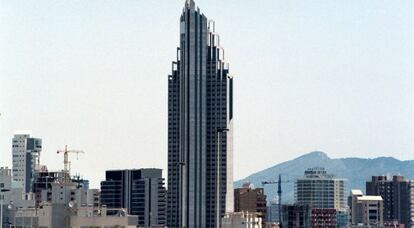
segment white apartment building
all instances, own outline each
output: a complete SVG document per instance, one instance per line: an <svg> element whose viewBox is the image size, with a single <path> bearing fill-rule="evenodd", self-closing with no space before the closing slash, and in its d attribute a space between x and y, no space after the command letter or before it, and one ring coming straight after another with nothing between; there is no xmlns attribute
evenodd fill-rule
<svg viewBox="0 0 414 228"><path fill-rule="evenodd" d="M32 184L34 180L34 173L39 164L40 153L42 149L42 140L37 138L31 138L30 134L15 134L12 141L12 164L13 188L18 188L22 189L26 193L31 191Z"/></svg>
<svg viewBox="0 0 414 228"><path fill-rule="evenodd" d="M296 203L304 205L310 205L315 208L335 208L336 210L340 210L346 207L345 198L344 185L344 179L335 178L333 174L328 174L324 168L318 167L313 167L315 168L310 168L305 171L305 175L302 177L297 179L295 183L295 197Z"/></svg>

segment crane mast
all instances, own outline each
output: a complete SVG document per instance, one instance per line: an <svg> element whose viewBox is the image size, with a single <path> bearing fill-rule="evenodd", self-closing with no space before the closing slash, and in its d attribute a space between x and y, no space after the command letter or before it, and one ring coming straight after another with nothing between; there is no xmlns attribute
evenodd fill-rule
<svg viewBox="0 0 414 228"><path fill-rule="evenodd" d="M64 158L64 162L63 160L64 165L63 174L63 178L62 182L64 183L68 183L69 182L70 174L70 168L69 153L75 153L77 157L76 158L78 161L78 157L79 153L85 153L84 151L80 150L68 150L68 146L66 144L64 150L59 150L58 149L57 154L63 154Z"/></svg>
<svg viewBox="0 0 414 228"><path fill-rule="evenodd" d="M278 177L278 181L262 181L262 185L265 186L263 185L273 184L277 184L278 186L277 190L278 198L278 205L279 215L278 213L279 221L279 227L282 228L282 185L281 174L279 174ZM291 181L288 180L286 181L282 181L286 183Z"/></svg>

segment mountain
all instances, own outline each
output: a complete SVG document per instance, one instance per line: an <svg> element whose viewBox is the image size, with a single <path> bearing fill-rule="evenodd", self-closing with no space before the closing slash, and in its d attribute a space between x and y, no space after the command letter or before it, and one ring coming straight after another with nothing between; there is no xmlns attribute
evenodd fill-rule
<svg viewBox="0 0 414 228"><path fill-rule="evenodd" d="M268 201L276 198L277 193L277 184L262 186L261 181L278 180L278 175L282 174L282 201L285 203L292 203L294 200L294 183L296 179L303 176L305 169L315 167L324 167L328 173L336 176L334 177L345 179L346 196L351 189L361 189L364 193L365 189L365 182L375 175L385 175L389 176L396 175L402 175L409 179L414 179L414 160L405 161L401 161L392 157L380 157L372 159L350 157L350 158L331 159L326 153L318 151L314 151L289 161L278 164L274 166L253 174L245 178L234 183L235 188L239 187L245 182L249 181L256 187L264 187Z"/></svg>

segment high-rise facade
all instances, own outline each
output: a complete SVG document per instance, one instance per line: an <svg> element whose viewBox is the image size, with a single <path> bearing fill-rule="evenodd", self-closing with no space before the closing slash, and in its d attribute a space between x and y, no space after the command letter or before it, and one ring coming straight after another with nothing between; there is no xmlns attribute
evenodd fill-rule
<svg viewBox="0 0 414 228"><path fill-rule="evenodd" d="M233 168L232 164L233 156L232 142L233 134L233 80L229 73L228 65L224 60L224 51L221 47L219 37L215 30L215 24L206 18L195 5L194 1L186 0L180 20L180 45L177 49L177 59L172 64L172 73L168 79L168 215L167 222L170 227L219 227L220 219L225 213L233 211Z"/></svg>
<svg viewBox="0 0 414 228"><path fill-rule="evenodd" d="M21 188L26 193L32 191L33 184L35 176L35 170L39 164L40 153L42 149L42 140L37 138L33 138L28 134L15 134L12 141L12 160L13 168L12 166L13 182L13 187L17 188Z"/></svg>
<svg viewBox="0 0 414 228"><path fill-rule="evenodd" d="M297 179L295 183L295 195L296 203L305 205L309 205L313 208L333 208L338 210L346 207L345 199L344 186L344 180L336 178L332 175L327 173L325 169L318 167L306 169L304 177Z"/></svg>
<svg viewBox="0 0 414 228"><path fill-rule="evenodd" d="M387 176L372 176L371 181L366 181L366 195L377 195L382 197L383 199L384 208L383 212L384 222L391 223L397 221L401 224L405 224L405 227L409 227L414 226L411 221L414 221L414 206L412 203L414 196L413 182L405 179L403 176L393 176L392 180L388 179Z"/></svg>
<svg viewBox="0 0 414 228"><path fill-rule="evenodd" d="M126 208L129 214L134 215L138 215L139 223L140 227L152 227L165 225L166 221L166 204L164 182L161 169L136 169L132 170L114 170L106 171L106 180L101 182L101 190L100 201L101 205L105 205L109 208Z"/></svg>

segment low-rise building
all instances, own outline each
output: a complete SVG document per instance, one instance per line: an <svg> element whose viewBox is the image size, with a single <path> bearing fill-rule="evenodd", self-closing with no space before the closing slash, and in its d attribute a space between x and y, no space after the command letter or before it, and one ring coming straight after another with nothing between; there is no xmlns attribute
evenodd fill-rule
<svg viewBox="0 0 414 228"><path fill-rule="evenodd" d="M19 200L10 208L12 225L16 227L69 227L71 218L71 216L77 216L77 212L78 208L87 207L93 208L95 211L94 215L98 215L100 213L99 202L99 190L95 189L89 189L77 188L78 184L71 182L64 183L54 182L50 184L50 189L44 189L41 191L46 191L50 193L47 199L35 205L35 193L23 193L21 189L12 189L17 191L15 196L20 199L19 194L24 198L19 201Z"/></svg>
<svg viewBox="0 0 414 228"><path fill-rule="evenodd" d="M73 228L94 227L95 228L118 227L131 228L136 228L138 225L138 215L128 215L125 209L119 209L112 211L111 215L108 215L107 210L105 207L100 208L99 213L96 213L96 208L88 206L86 207L80 207L76 209L76 214L70 217L70 227Z"/></svg>
<svg viewBox="0 0 414 228"><path fill-rule="evenodd" d="M351 226L376 226L381 227L384 225L383 216L383 200L381 196L371 196L363 195L362 191L358 190L352 190L349 200L351 211Z"/></svg>
<svg viewBox="0 0 414 228"><path fill-rule="evenodd" d="M312 208L308 205L304 205L295 204L291 205L282 205L282 223L281 221L282 227L296 228L309 227L310 227L311 209Z"/></svg>
<svg viewBox="0 0 414 228"><path fill-rule="evenodd" d="M37 207L23 208L19 208L14 211L13 222L12 226L15 227L69 227L69 210L66 204L57 204L47 203Z"/></svg>
<svg viewBox="0 0 414 228"><path fill-rule="evenodd" d="M262 228L262 220L260 216L259 218L259 213L245 212L231 212L233 213L228 213L222 218L221 223L221 228Z"/></svg>
<svg viewBox="0 0 414 228"><path fill-rule="evenodd" d="M42 202L49 202L52 200L51 197L52 183L54 183L63 180L64 174L62 171L48 171L46 166L43 166L40 170L35 173L35 176L33 186L33 193L35 194L36 204L38 205Z"/></svg>
<svg viewBox="0 0 414 228"><path fill-rule="evenodd" d="M34 208L21 208L16 210L14 214L14 219L11 225L14 227L68 227L73 228L92 227L96 228L113 227L123 227L127 228L137 227L138 223L138 216L128 215L123 209L117 209L113 214L108 216L106 208L96 208L91 206L81 207L77 207L76 205L72 204L67 205L59 203L46 203Z"/></svg>
<svg viewBox="0 0 414 228"><path fill-rule="evenodd" d="M349 223L349 210L348 208L344 208L336 211L336 216L337 228L347 228Z"/></svg>
<svg viewBox="0 0 414 228"><path fill-rule="evenodd" d="M314 228L335 228L337 227L336 214L336 209L332 208L313 208L311 211L311 227Z"/></svg>

